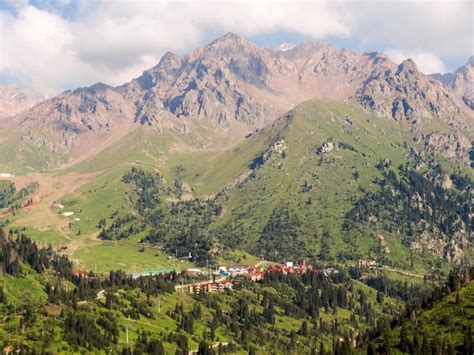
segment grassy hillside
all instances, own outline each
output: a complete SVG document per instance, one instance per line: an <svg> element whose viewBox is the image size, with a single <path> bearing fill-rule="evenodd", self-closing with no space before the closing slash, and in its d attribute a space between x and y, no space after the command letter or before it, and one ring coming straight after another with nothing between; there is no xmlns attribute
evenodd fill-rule
<svg viewBox="0 0 474 355"><path fill-rule="evenodd" d="M258 255L262 246L262 233L272 220L278 222L281 229L281 211L289 211L298 237L292 241L303 245L299 254L274 256L280 259L286 257L301 258L321 257L321 248L325 248L326 259L376 257L378 248L377 235L382 235L389 252L381 255L400 267L417 269L420 273L429 269L436 258L429 255L413 255L413 265L406 264L412 254L402 243L399 235L373 229L350 234L343 230L344 217L353 207L354 202L369 192L377 192L381 187L374 180L382 175L376 167L382 161L387 161L394 170L407 161L408 152L397 122L378 118L352 106L337 102L325 101L314 101L303 104L268 128L258 133L253 139L264 143L264 148L254 154L254 164L261 164L250 174L248 179L229 190L229 198L223 204L223 215L210 228L225 245L242 247ZM245 156L247 146L253 153L256 145L243 144L220 158L232 166L232 154L237 151ZM272 248L280 248L282 239L277 238ZM247 171L253 162L249 160Z"/></svg>
<svg viewBox="0 0 474 355"><path fill-rule="evenodd" d="M119 142L88 159L41 180L45 174L39 175L40 185L50 185L49 197L30 210L7 216L11 227L26 227L36 240L64 245L79 265L102 270L116 265L130 271L137 267L147 268L153 262L164 264L152 255L163 253L163 241L141 254L138 242L143 239L153 243L157 241L156 232L173 224L173 204L180 204L184 218L198 205L203 206L213 199L222 211L199 227L199 233L207 236L217 253L213 259L222 260L223 256L243 252L281 262L286 258L299 260L308 259L354 263L361 258L371 258L396 269L412 270L419 275L437 270L446 272L449 264L431 251L412 252L404 231L386 228L385 224L372 221L347 229L347 217L357 203L371 193L377 197L383 190L380 180L385 172L380 169L381 162L400 179L398 167L410 161L420 174L431 169L427 157L417 153L412 142L406 140L406 130L402 123L377 117L353 105L331 101L310 101L301 105L271 125L252 134L231 149L224 151L211 143L213 134L209 127L197 124L191 128L191 134L161 133L152 130L136 129ZM179 186L180 193L160 193L161 202L151 208L167 210L167 225L158 225L136 210L137 195L132 186L123 182L123 177L132 167L158 175L162 191L170 191ZM101 231L99 220L109 227L130 213L136 222L128 222L127 228L144 222L147 227L120 240L104 241L96 239ZM377 220L386 215L387 211L377 211ZM191 229L192 218L187 221L186 229ZM67 218L62 213L67 211L75 214ZM63 205L63 210L53 207L59 203ZM467 258L470 254L469 246L464 251ZM454 168L448 165L446 171L455 172Z"/></svg>

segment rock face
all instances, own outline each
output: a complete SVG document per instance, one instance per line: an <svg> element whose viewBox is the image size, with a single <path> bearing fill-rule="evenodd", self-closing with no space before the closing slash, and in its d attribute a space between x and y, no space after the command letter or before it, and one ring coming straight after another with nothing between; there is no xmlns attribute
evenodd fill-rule
<svg viewBox="0 0 474 355"><path fill-rule="evenodd" d="M412 59L408 59L401 63L395 71L389 70L380 71L375 73L369 77L361 88L357 92L355 98L363 106L381 116L391 118L397 120L404 120L413 121L417 118L430 117L435 117L446 118L452 115L457 115L467 113L461 102L451 90L441 83L421 73Z"/></svg>
<svg viewBox="0 0 474 355"><path fill-rule="evenodd" d="M67 92L39 104L29 111L22 114L19 126L25 132L24 139L32 142L39 146L47 148L50 152L61 152L72 148L75 140L78 136L91 133L111 132L119 126L133 114L134 107L119 93L114 89L104 84L99 83L87 88L79 88L72 92Z"/></svg>
<svg viewBox="0 0 474 355"><path fill-rule="evenodd" d="M236 121L251 126L259 126L272 120L292 106L304 100L317 97L344 99L351 95L375 67L389 67L394 64L380 54L361 54L336 48L323 43L309 42L293 47L286 47L282 50L263 49L233 34L227 34L206 46L198 49L181 58L171 53L167 53L156 67L144 72L142 76L121 87L120 91L137 103L137 121L158 124L168 117L204 119L225 126L232 126Z"/></svg>
<svg viewBox="0 0 474 355"><path fill-rule="evenodd" d="M0 86L0 119L11 116L13 116L27 110L42 101L46 99L46 96L31 88L12 86Z"/></svg>
<svg viewBox="0 0 474 355"><path fill-rule="evenodd" d="M175 129L182 133L188 132L187 120L200 120L226 131L239 135L269 123L298 103L309 99L324 98L339 100L355 100L378 115L398 120L407 120L414 124L418 118L435 117L451 123L455 129L461 130L464 120L457 120L459 116L465 116L467 108L451 89L439 82L420 73L411 59L397 66L381 53L358 53L319 42L307 42L294 46L283 46L278 49L265 49L230 33L182 57L167 52L155 67L147 70L139 77L117 88L101 84L64 93L37 106L21 116L20 125L26 139L56 151L73 149L79 136L89 134L88 144L94 145L94 133L102 137L125 125L148 125L158 130ZM418 139L425 140L427 132L423 131Z"/></svg>
<svg viewBox="0 0 474 355"><path fill-rule="evenodd" d="M436 74L432 75L433 78L442 82L447 86L451 88L465 104L467 106L472 110L474 110L474 56L471 56L466 65L459 68L454 73L440 74Z"/></svg>
<svg viewBox="0 0 474 355"><path fill-rule="evenodd" d="M474 131L474 113L454 91L439 81L420 72L413 60L407 59L394 70L389 69L375 72L365 81L354 97L362 106L380 116L409 123L415 142L419 143L429 150L434 150L448 158L454 158L459 162L469 164L469 156L472 148L471 143ZM441 122L446 127L444 131L437 128L437 121Z"/></svg>

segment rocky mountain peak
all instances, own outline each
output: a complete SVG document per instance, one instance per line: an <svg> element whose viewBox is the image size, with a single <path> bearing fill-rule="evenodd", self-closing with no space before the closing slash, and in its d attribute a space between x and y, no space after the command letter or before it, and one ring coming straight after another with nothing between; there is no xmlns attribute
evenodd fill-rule
<svg viewBox="0 0 474 355"><path fill-rule="evenodd" d="M463 104L450 89L422 74L413 60L408 59L398 66L382 53L372 52L363 54L321 42L308 41L283 51L262 48L232 33L228 33L207 45L197 49L182 57L170 52L165 53L157 65L143 72L141 76L117 88L112 88L102 83L62 94L44 105L37 106L25 118L23 125L26 129L31 129L31 138L36 134L34 128L40 121L46 131L55 131L47 137L66 137L68 147L72 147L72 137L81 135L85 132L107 134L125 123L149 125L159 130L181 128L183 119L203 119L219 128L234 132L261 127L303 101L318 98L341 100L352 98L376 114L393 119L414 122L421 117L435 117L444 118L463 113Z"/></svg>
<svg viewBox="0 0 474 355"><path fill-rule="evenodd" d="M396 120L401 119L415 122L417 117L429 117L431 116L447 118L450 114L461 114L464 110L462 103L454 94L451 90L438 82L420 72L415 62L411 59L406 59L397 67L395 72L389 69L382 72L374 73L364 84L358 91L356 98L363 106L373 111L381 116L389 117Z"/></svg>
<svg viewBox="0 0 474 355"><path fill-rule="evenodd" d="M236 45L244 43L251 43L247 41L246 41L236 34L231 32L228 32L210 43L208 46L213 46L232 45Z"/></svg>
<svg viewBox="0 0 474 355"><path fill-rule="evenodd" d="M414 75L419 73L419 70L415 62L410 58L404 60L398 67L395 75L402 76L402 75L407 78Z"/></svg>
<svg viewBox="0 0 474 355"><path fill-rule="evenodd" d="M182 61L181 57L169 51L163 55L158 64L155 68L177 67L181 66L182 62Z"/></svg>
<svg viewBox="0 0 474 355"><path fill-rule="evenodd" d="M113 90L114 88L104 83L100 82L97 83L89 87L85 87L76 89L73 93L76 94L86 93L87 94L99 94L103 93L108 90Z"/></svg>
<svg viewBox="0 0 474 355"><path fill-rule="evenodd" d="M474 56L471 56L465 65L459 68L453 73L437 74L431 75L432 78L441 82L453 90L457 97L462 100L463 103L472 110L474 110Z"/></svg>
<svg viewBox="0 0 474 355"><path fill-rule="evenodd" d="M238 54L242 52L246 53L250 51L256 51L259 49L255 43L248 41L233 33L229 32L213 41L207 45L192 52L186 57L191 58L197 56L202 55L202 53L225 56L228 55L234 55Z"/></svg>

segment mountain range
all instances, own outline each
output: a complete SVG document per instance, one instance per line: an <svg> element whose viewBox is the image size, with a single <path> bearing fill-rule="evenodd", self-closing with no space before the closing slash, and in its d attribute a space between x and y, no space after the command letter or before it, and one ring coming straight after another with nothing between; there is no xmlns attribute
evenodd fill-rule
<svg viewBox="0 0 474 355"><path fill-rule="evenodd" d="M182 56L167 52L155 67L145 70L142 75L118 87L112 87L102 83L66 92L29 107L38 101L37 96L31 95L13 110L7 110L9 104L2 104L2 112L16 115L0 122L1 128L12 133L0 139L1 164L12 169L17 168L6 155L21 143L22 149L17 150L16 162L41 170L81 161L109 148L138 129L149 129L162 135L169 131L179 136L194 135L200 148L227 148L244 139L246 135L267 125L303 101L314 99L330 99L355 103L381 117L398 122L407 139L465 165L469 165L474 137L474 108L472 104L473 59L453 74L427 76L422 73L410 58L398 65L380 52L360 53L335 47L326 43L310 41L294 46L285 45L277 49L262 48L230 32L207 45ZM31 154L37 150L42 156L31 163ZM202 134L203 130L214 132Z"/></svg>
<svg viewBox="0 0 474 355"><path fill-rule="evenodd" d="M89 257L81 254L86 243L133 238L136 243L151 243L174 255L188 253L193 247L196 262L212 259L232 249L278 261L284 258L311 258L318 256L325 260L352 260L374 254L392 266L421 268L443 267L432 258L459 263L472 255L472 182L474 159L474 112L469 105L473 60L451 75L425 76L411 58L397 65L382 53L359 53L320 42L308 42L266 50L233 34L228 34L183 56L166 53L157 65L131 81L115 88L102 83L59 94L15 115L0 120L0 128L9 134L0 135L0 173L16 174L15 182L20 188L38 180L37 200L49 201L14 219L13 225L58 233L60 240L76 243L68 234L84 235L84 245L72 247L70 254L80 253L75 260L86 264L99 249L90 248ZM65 220L52 212L58 203L76 216L65 228ZM22 200L8 185L9 201Z"/></svg>
<svg viewBox="0 0 474 355"><path fill-rule="evenodd" d="M87 352L158 353L212 353L212 347L228 353L314 353L329 354L409 352L450 353L472 350L470 307L472 303L472 262L474 254L474 156L473 57L453 74L424 75L411 58L397 64L380 52L361 53L313 41L267 49L229 33L182 56L167 52L156 65L130 81L116 87L100 83L47 98L28 88L9 87L0 89L0 242L0 320L0 346L6 351L43 349L55 353ZM215 269L215 282L207 281L206 270ZM225 278L232 268L249 271Z"/></svg>

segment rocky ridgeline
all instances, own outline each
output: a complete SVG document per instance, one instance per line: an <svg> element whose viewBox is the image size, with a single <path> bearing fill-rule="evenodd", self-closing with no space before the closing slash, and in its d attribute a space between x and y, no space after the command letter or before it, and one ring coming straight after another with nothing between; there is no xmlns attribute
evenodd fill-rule
<svg viewBox="0 0 474 355"><path fill-rule="evenodd" d="M431 75L431 77L442 82L447 86L453 89L453 90L463 101L467 106L474 110L474 56L471 56L466 65L461 67L454 72L456 73L436 74Z"/></svg>
<svg viewBox="0 0 474 355"><path fill-rule="evenodd" d="M182 57L167 52L158 64L130 82L116 88L101 84L64 93L40 104L20 116L20 125L31 142L41 142L57 151L72 150L78 137L88 133L88 144L94 146L94 133L99 133L97 140L102 141L103 137L127 122L150 126L160 131L167 129L182 130L183 120L203 120L215 126L240 135L243 127L249 130L263 126L304 100L319 98L342 100L352 99L378 115L393 119L410 121L419 140L421 134L431 134L419 122L425 117L434 117L449 123L461 138L452 147L442 150L452 155L452 150L458 149L456 156L465 160L467 149L464 141L472 138L472 126L467 123L474 116L465 99L459 98L456 90L472 82L472 71L456 80L451 88L419 72L414 62L408 59L398 67L381 53L359 53L339 48L320 42L308 42L276 50L262 48L233 34L228 34ZM438 139L449 145L452 139ZM439 140L428 138L428 144Z"/></svg>

